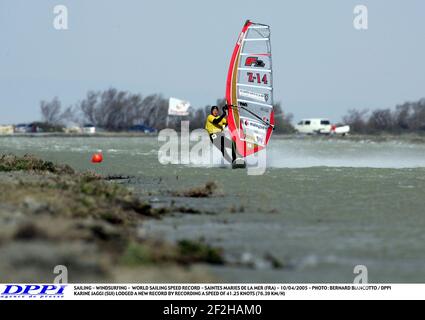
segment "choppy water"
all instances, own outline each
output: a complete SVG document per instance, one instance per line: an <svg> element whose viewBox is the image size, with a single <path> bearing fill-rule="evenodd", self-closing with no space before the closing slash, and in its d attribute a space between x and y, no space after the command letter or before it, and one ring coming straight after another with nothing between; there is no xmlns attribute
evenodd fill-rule
<svg viewBox="0 0 425 320"><path fill-rule="evenodd" d="M4 138L0 139L0 153L32 153L47 159L67 163L80 170L93 170L100 173L129 175L134 177L128 183L140 196L157 204L170 202L204 210L212 214L192 215L178 214L159 221L151 221L144 224L142 232L167 238L172 241L184 238L203 239L212 245L222 247L228 260L235 264L224 267L210 267L211 271L225 282L353 282L353 267L358 264L367 265L369 273L369 282L425 282L425 145L396 142L355 142L347 140L283 139L273 138L269 148L266 173L260 176L248 176L245 170L232 170L219 167L217 154L214 165L162 165L157 161L159 145L155 137L115 138ZM219 186L218 194L212 198L202 199L173 198L163 192L198 186L210 180L216 181ZM99 165L90 164L91 154L99 149L103 150L105 161ZM281 269L272 269L267 255L272 255L285 266Z"/></svg>

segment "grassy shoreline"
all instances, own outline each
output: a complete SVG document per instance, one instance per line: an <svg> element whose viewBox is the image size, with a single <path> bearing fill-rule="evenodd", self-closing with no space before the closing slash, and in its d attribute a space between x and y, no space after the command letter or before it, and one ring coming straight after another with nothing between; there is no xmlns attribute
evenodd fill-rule
<svg viewBox="0 0 425 320"><path fill-rule="evenodd" d="M150 269L150 281L207 281L211 278L202 272L194 273L188 267L199 263L220 264L224 263L221 251L202 242L184 240L174 244L157 239L151 239L139 234L138 229L146 219L159 219L165 214L175 211L175 207L156 209L134 195L128 189L91 172L81 173L77 172L67 165L59 165L30 156L19 157L12 155L0 155L0 282L50 282L54 279L53 270L54 266L62 264L68 267L71 282L118 281L125 279L130 282L129 274L133 275L133 281L143 281L144 271L136 271ZM164 270L173 270L164 278Z"/></svg>

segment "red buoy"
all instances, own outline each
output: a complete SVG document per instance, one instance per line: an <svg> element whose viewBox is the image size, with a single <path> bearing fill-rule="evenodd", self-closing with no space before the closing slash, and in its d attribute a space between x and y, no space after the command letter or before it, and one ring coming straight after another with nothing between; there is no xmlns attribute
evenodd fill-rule
<svg viewBox="0 0 425 320"><path fill-rule="evenodd" d="M95 153L94 155L93 153L92 160L91 158L92 163L101 163L103 161L103 157L101 153Z"/></svg>

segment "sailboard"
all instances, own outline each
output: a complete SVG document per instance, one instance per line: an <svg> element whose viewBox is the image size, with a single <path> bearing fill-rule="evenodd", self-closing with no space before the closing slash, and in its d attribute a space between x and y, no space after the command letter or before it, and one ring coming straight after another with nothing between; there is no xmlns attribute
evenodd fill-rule
<svg viewBox="0 0 425 320"><path fill-rule="evenodd" d="M248 20L243 27L236 44L231 59L227 78L226 89L226 100L229 107L228 118L228 127L239 154L244 157L266 148L271 136L274 127L272 63L270 33L270 26L252 22Z"/></svg>

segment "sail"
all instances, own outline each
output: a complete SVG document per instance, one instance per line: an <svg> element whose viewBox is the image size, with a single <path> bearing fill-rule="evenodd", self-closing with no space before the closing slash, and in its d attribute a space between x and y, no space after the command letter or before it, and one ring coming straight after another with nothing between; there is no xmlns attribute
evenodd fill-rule
<svg viewBox="0 0 425 320"><path fill-rule="evenodd" d="M237 149L240 155L244 157L264 149L269 142L274 125L273 96L272 63L270 33L270 27L262 24L254 23L248 20L245 24L240 34L233 52L228 73L226 88L226 99L229 106L228 125L233 139L236 143Z"/></svg>

